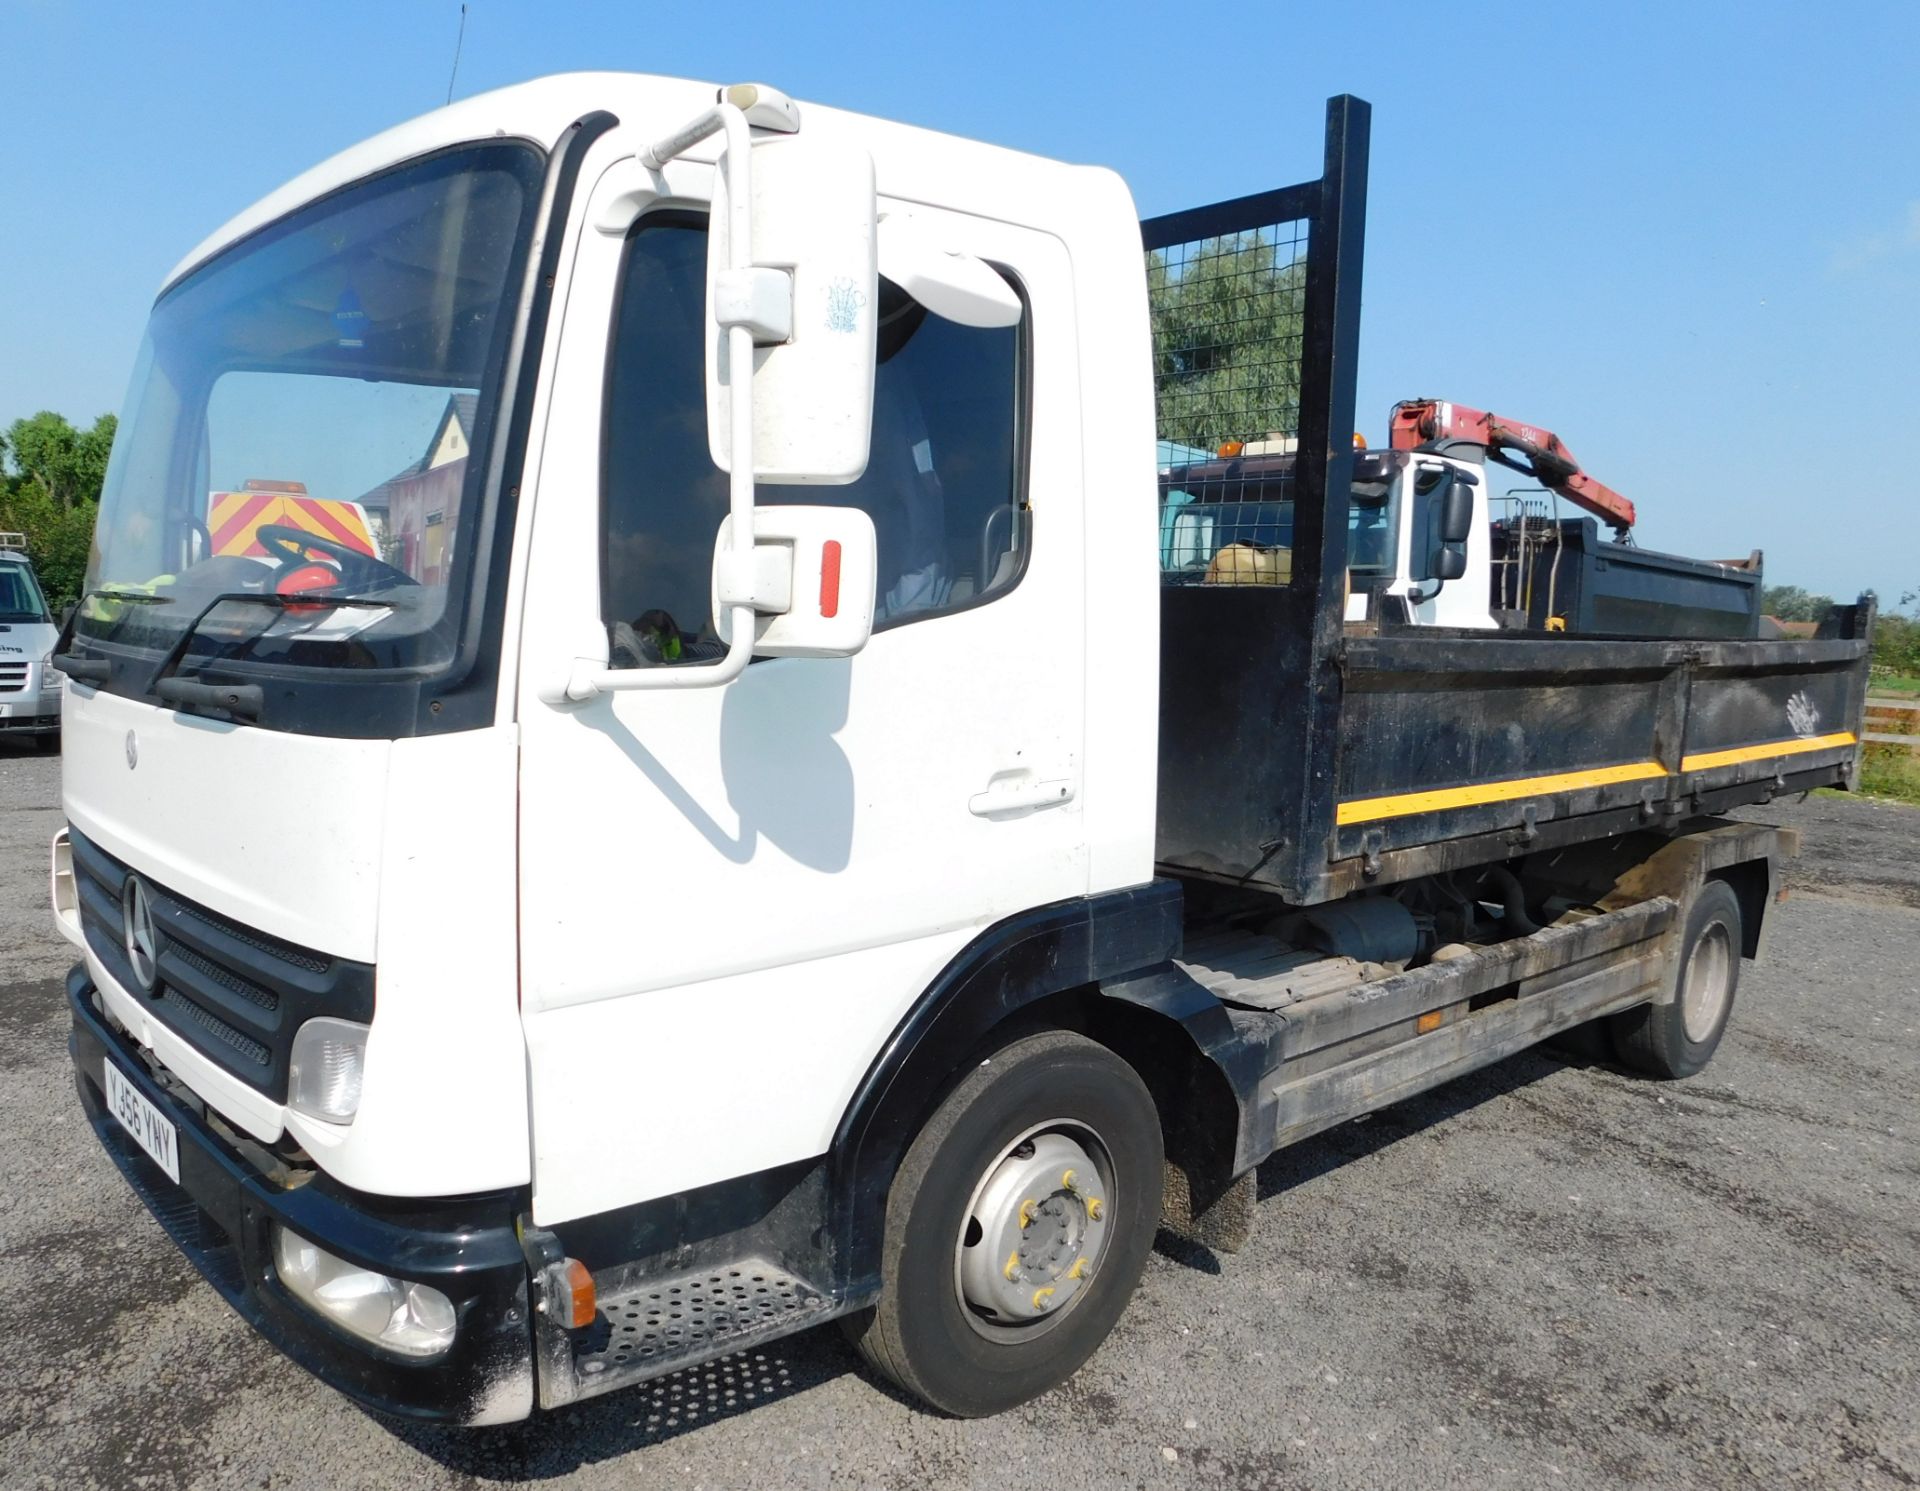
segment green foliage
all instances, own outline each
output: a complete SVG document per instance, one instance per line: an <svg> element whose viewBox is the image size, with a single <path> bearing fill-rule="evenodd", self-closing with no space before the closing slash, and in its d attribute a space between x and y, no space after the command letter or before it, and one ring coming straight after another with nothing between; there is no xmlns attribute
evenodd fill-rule
<svg viewBox="0 0 1920 1491"><path fill-rule="evenodd" d="M112 413L100 416L89 431L78 429L63 416L50 411L42 411L28 418L16 420L4 436L10 463L18 480L38 489L61 510L70 510L80 501L98 501L118 420Z"/></svg>
<svg viewBox="0 0 1920 1491"><path fill-rule="evenodd" d="M43 411L29 418L16 420L0 439L0 529L25 533L32 561L50 605L57 609L78 598L83 583L98 503L117 423L115 415L102 415L90 429L80 430L59 414Z"/></svg>
<svg viewBox="0 0 1920 1491"><path fill-rule="evenodd" d="M57 610L78 598L84 579L97 508L95 501L80 501L69 511L55 506L40 489L22 483L0 498L0 528L25 533L30 557L50 606Z"/></svg>
<svg viewBox="0 0 1920 1491"><path fill-rule="evenodd" d="M1920 754L1905 746L1869 744L1863 749L1859 790L1864 794L1920 804Z"/></svg>
<svg viewBox="0 0 1920 1491"><path fill-rule="evenodd" d="M1872 676L1869 692L1899 696L1920 695L1920 615L1886 611L1876 618L1871 649ZM1862 751L1860 788L1863 793L1920 804L1920 749L1894 743L1867 743ZM1912 734L1920 717L1896 715L1892 723L1883 720L1873 728ZM1902 608L1913 608L1920 594L1910 592L1901 599Z"/></svg>
<svg viewBox="0 0 1920 1491"><path fill-rule="evenodd" d="M1762 611L1782 621L1815 622L1822 620L1834 602L1831 596L1811 594L1798 585L1765 586L1762 597Z"/></svg>
<svg viewBox="0 0 1920 1491"><path fill-rule="evenodd" d="M1273 432L1297 431L1305 263L1296 259L1281 264L1277 247L1260 232L1203 242L1175 263L1159 251L1149 255L1148 270L1159 437L1210 451L1229 439L1254 440Z"/></svg>
<svg viewBox="0 0 1920 1491"><path fill-rule="evenodd" d="M1886 613L1876 618L1871 647L1871 661L1874 672L1895 675L1920 675L1920 620L1895 613Z"/></svg>

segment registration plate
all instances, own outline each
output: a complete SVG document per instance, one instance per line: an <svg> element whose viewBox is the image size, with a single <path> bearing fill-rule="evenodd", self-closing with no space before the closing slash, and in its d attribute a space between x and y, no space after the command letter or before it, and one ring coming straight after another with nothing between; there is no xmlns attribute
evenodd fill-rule
<svg viewBox="0 0 1920 1491"><path fill-rule="evenodd" d="M177 1128L140 1094L110 1059L104 1065L107 1106L121 1125L177 1185L179 1181Z"/></svg>

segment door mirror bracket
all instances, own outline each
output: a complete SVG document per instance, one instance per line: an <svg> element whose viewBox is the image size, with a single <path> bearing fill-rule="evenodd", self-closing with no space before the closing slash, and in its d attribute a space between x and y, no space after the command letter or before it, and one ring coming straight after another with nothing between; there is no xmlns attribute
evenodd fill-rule
<svg viewBox="0 0 1920 1491"><path fill-rule="evenodd" d="M605 691L720 686L740 676L757 650L771 655L836 656L859 650L871 629L875 560L872 520L852 509L785 508L814 518L762 521L755 505L755 481L843 485L864 474L871 440L878 286L873 158L853 145L799 139L800 111L789 98L758 84L723 89L713 105L638 155L643 167L662 174L676 157L714 134L724 134L708 235L706 398L710 454L729 479L729 516L720 533L713 572L714 618L728 651L718 662L614 670L602 659L574 658L562 695L579 702ZM793 604L810 583L819 602L810 609Z"/></svg>

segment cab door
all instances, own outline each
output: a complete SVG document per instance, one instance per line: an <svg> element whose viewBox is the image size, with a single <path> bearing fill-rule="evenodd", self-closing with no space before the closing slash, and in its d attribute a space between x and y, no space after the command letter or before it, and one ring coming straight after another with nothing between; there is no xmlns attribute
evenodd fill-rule
<svg viewBox="0 0 1920 1491"><path fill-rule="evenodd" d="M947 246L998 265L1026 302L1021 326L988 331L944 321L882 281L874 444L866 476L850 486L760 487L758 502L857 503L874 517L880 555L876 633L854 658L761 660L724 688L669 687L554 703L573 658L609 656L613 667L688 668L715 651L708 580L727 489L707 452L702 377L705 235L711 168L674 162L666 196L631 159L608 164L588 200L555 354L527 561L519 693L522 1007L530 1055L536 1219L552 1223L821 1154L857 1082L915 997L980 929L1019 910L1086 893L1088 869L1082 810L1084 622L1079 440L1077 379L1069 266L1062 244L1047 235L915 204L912 214Z"/></svg>

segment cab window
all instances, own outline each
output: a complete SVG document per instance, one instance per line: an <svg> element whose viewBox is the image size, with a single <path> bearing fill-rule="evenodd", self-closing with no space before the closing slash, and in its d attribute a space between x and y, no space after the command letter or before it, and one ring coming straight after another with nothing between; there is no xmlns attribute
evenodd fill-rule
<svg viewBox="0 0 1920 1491"><path fill-rule="evenodd" d="M757 502L859 506L872 517L879 545L875 629L939 617L1001 595L1017 584L1028 552L1030 525L1021 476L1020 441L1024 412L1021 328L971 329L940 318L882 279L877 319L878 359L871 454L865 475L848 485L759 485ZM710 580L715 539L728 508L727 478L711 461L706 434L703 371L706 232L700 219L678 215L645 219L627 243L610 353L603 451L601 607L614 667L710 661L723 654L710 611Z"/></svg>

